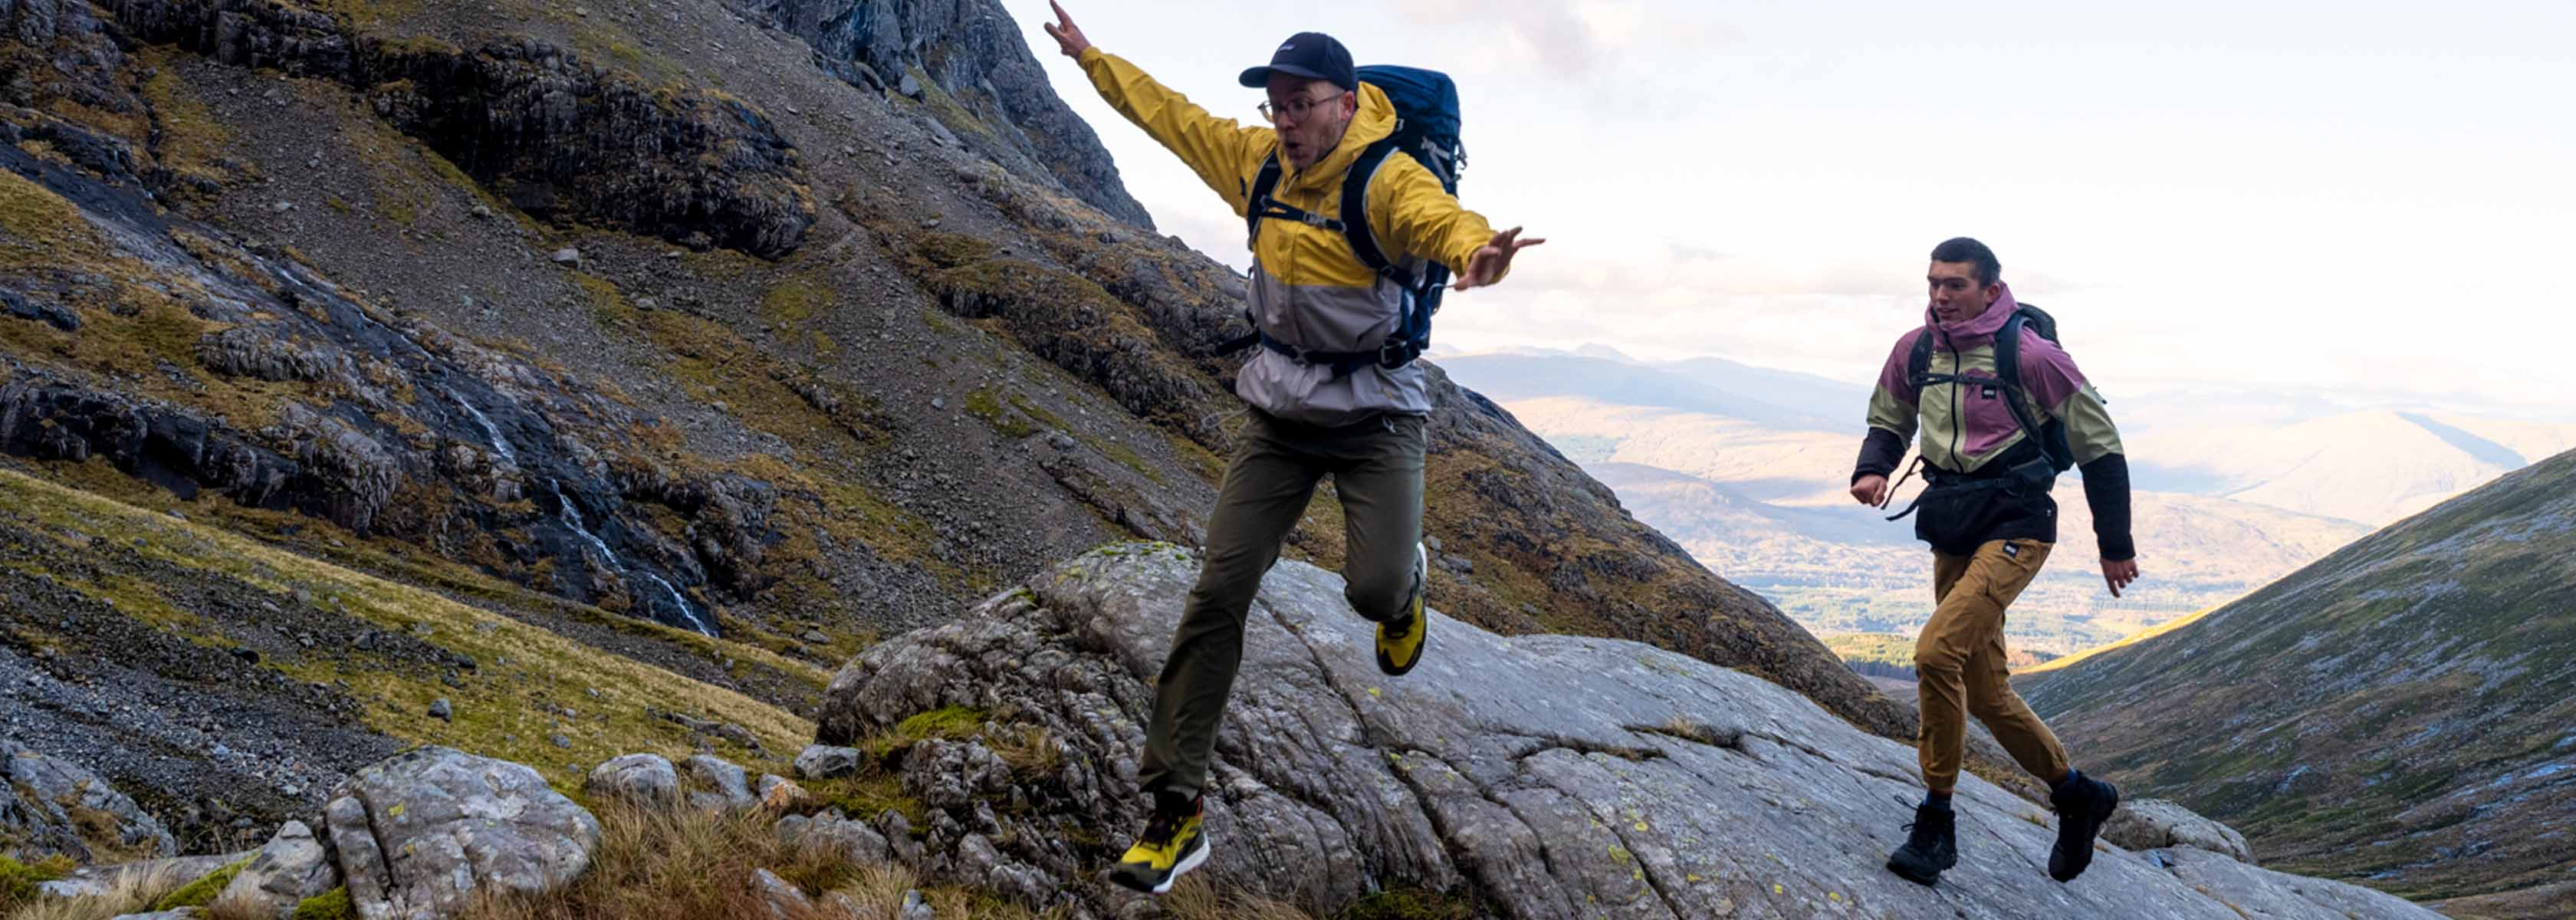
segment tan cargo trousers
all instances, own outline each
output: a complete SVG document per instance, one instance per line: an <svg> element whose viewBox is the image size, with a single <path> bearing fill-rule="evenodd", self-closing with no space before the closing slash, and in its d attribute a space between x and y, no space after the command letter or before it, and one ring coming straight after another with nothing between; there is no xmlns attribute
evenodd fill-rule
<svg viewBox="0 0 2576 920"><path fill-rule="evenodd" d="M2010 687L2004 631L2006 609L2037 575L2053 547L2035 539L1988 541L1969 557L1934 553L1935 612L1918 639L1915 656L1921 719L1918 747L1920 765L1928 790L1945 795L1953 792L1962 763L1968 714L1980 719L2025 770L2046 782L2062 778L2068 770L2068 759L2057 738Z"/></svg>

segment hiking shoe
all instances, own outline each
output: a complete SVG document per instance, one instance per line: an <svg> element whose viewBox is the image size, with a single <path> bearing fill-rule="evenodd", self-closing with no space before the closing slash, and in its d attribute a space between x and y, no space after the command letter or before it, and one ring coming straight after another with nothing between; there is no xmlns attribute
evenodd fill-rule
<svg viewBox="0 0 2576 920"><path fill-rule="evenodd" d="M1906 826L1910 831L1907 842L1890 856L1886 865L1889 870L1910 881L1927 886L1937 885L1940 874L1956 865L1958 860L1955 837L1955 811L1923 805L1917 807L1914 821Z"/></svg>
<svg viewBox="0 0 2576 920"><path fill-rule="evenodd" d="M1426 642L1425 596L1427 589L1427 552L1418 542L1413 588L1405 610L1399 617L1380 623L1376 640L1376 662L1382 673L1391 676L1401 676L1413 669L1420 661Z"/></svg>
<svg viewBox="0 0 2576 920"><path fill-rule="evenodd" d="M1158 895L1168 892L1180 876L1200 866L1209 854L1202 830L1203 796L1185 799L1158 795L1156 810L1143 832L1110 873L1110 879L1121 886L1141 892Z"/></svg>
<svg viewBox="0 0 2576 920"><path fill-rule="evenodd" d="M2102 826L2115 811L2120 799L2116 788L2109 783L2078 774L2064 789L2052 791L2050 801L2058 815L2058 833L2049 857L2049 874L2058 882L2068 882L2078 877L2088 868L2094 854L2094 841Z"/></svg>

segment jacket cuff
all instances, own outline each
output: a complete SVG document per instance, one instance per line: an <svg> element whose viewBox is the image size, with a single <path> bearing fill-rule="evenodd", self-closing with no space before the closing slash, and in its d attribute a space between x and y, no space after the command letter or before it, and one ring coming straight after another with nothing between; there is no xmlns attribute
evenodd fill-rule
<svg viewBox="0 0 2576 920"><path fill-rule="evenodd" d="M1862 447L1852 479L1854 483L1865 476L1874 475L1885 476L1893 473L1902 461L1906 448L1905 437L1883 428L1871 427Z"/></svg>
<svg viewBox="0 0 2576 920"><path fill-rule="evenodd" d="M2131 493L2128 469L2123 454L2109 454L2082 465L2084 488L2102 558L2107 561L2127 561L2135 558L2136 552L2131 528L2132 520Z"/></svg>

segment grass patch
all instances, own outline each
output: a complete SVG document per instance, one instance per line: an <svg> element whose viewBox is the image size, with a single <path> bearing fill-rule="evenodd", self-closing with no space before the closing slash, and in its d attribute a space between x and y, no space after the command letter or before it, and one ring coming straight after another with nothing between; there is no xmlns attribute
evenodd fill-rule
<svg viewBox="0 0 2576 920"><path fill-rule="evenodd" d="M581 291L584 303L597 325L604 329L633 324L637 313L613 282L585 272L576 271L571 273L571 278Z"/></svg>
<svg viewBox="0 0 2576 920"><path fill-rule="evenodd" d="M963 740L974 736L988 721L988 714L982 710L969 707L953 706L914 715L897 724L896 732L900 737L913 741L934 739Z"/></svg>
<svg viewBox="0 0 2576 920"><path fill-rule="evenodd" d="M7 896L0 896L0 911L6 911L10 920L111 920L116 917L147 912L156 901L189 880L165 864L149 870L129 870L110 873L105 880L105 892L74 898L44 897L30 885L28 891L35 897L12 905ZM33 867L39 877L33 881L47 881L69 876L73 864L67 858L53 857ZM6 875L7 858L0 856L0 875Z"/></svg>
<svg viewBox="0 0 2576 920"><path fill-rule="evenodd" d="M971 391L964 399L964 408L970 414L982 420L997 433L1006 438L1017 440L1036 433L1041 429L1024 414L1011 411L991 386ZM1015 406L1020 400L1015 395L1012 399Z"/></svg>
<svg viewBox="0 0 2576 920"><path fill-rule="evenodd" d="M179 183L182 190L195 183L222 184L238 177L243 168L225 153L235 147L235 141L181 76L178 58L166 49L153 48L142 50L144 70L152 75L144 79L139 88L161 136L150 151L158 164L191 181Z"/></svg>
<svg viewBox="0 0 2576 920"><path fill-rule="evenodd" d="M929 814L926 804L903 793L899 777L883 771L877 764L883 762L881 758L870 762L863 775L806 782L814 811L835 808L852 817L865 822L889 810L903 815L917 836L926 833Z"/></svg>
<svg viewBox="0 0 2576 920"><path fill-rule="evenodd" d="M827 849L790 846L771 830L769 819L757 812L728 816L696 809L645 809L614 802L595 810L603 832L588 871L570 885L542 895L483 895L461 913L461 920L685 920L773 916L753 880L756 872L768 868L812 894L860 878L862 866L839 859Z"/></svg>
<svg viewBox="0 0 2576 920"><path fill-rule="evenodd" d="M30 268L53 267L55 254L68 250L95 252L105 250L105 244L75 206L51 191L13 172L0 170L0 268Z"/></svg>
<svg viewBox="0 0 2576 920"><path fill-rule="evenodd" d="M30 865L4 855L0 855L0 909L9 909L33 900L38 896L38 886L44 882L58 880L66 876L73 867L71 859L57 855Z"/></svg>
<svg viewBox="0 0 2576 920"><path fill-rule="evenodd" d="M239 873L249 865L249 858L224 866L163 896L152 905L153 911L170 911L185 907L207 907Z"/></svg>
<svg viewBox="0 0 2576 920"><path fill-rule="evenodd" d="M795 276L773 285L761 295L761 312L764 317L783 327L796 328L810 323L826 309L830 302L830 290L813 277Z"/></svg>
<svg viewBox="0 0 2576 920"><path fill-rule="evenodd" d="M1468 920L1479 915L1474 901L1451 895L1419 889L1393 889L1363 896L1342 913L1342 920Z"/></svg>
<svg viewBox="0 0 2576 920"><path fill-rule="evenodd" d="M304 5L327 14L350 26L363 27L379 27L403 21L419 13L422 7L422 0L304 0Z"/></svg>
<svg viewBox="0 0 2576 920"><path fill-rule="evenodd" d="M291 920L356 920L357 914L347 888L343 886L299 902L291 916Z"/></svg>
<svg viewBox="0 0 2576 920"><path fill-rule="evenodd" d="M1149 480L1159 484L1165 481L1163 475L1134 450L1117 441L1102 441L1094 446L1107 456Z"/></svg>
<svg viewBox="0 0 2576 920"><path fill-rule="evenodd" d="M922 90L921 102L941 124L956 132L975 134L990 140L995 136L993 130L952 96L927 73L918 68L911 68L910 73Z"/></svg>
<svg viewBox="0 0 2576 920"><path fill-rule="evenodd" d="M30 530L58 536L111 534L145 558L228 579L285 600L300 595L313 605L471 657L480 665L458 688L443 685L441 669L350 648L267 658L260 664L307 683L334 684L364 706L367 727L410 742L441 745L531 765L560 787L577 787L589 765L638 750L686 757L694 742L682 727L647 714L650 707L743 725L771 751L796 751L814 735L812 723L737 692L714 687L443 596L287 552L219 529L158 514L0 469L0 517L27 522ZM826 677L820 670L759 649L630 619L629 628L742 669L757 664L819 689ZM452 700L453 722L427 718L422 713L439 696ZM738 763L764 762L750 751L727 748L719 752ZM555 747L554 734L564 735L570 748Z"/></svg>

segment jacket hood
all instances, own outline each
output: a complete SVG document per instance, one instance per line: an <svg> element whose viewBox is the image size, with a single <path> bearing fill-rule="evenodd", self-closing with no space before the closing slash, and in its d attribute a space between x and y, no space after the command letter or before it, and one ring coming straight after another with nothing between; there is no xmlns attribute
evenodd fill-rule
<svg viewBox="0 0 2576 920"><path fill-rule="evenodd" d="M1982 314L1954 323L1943 323L1934 308L1927 304L1925 314L1927 327L1940 333L1942 344L1953 349L1962 349L1990 343L2017 309L2017 302L2008 284L2003 284L2001 294Z"/></svg>

